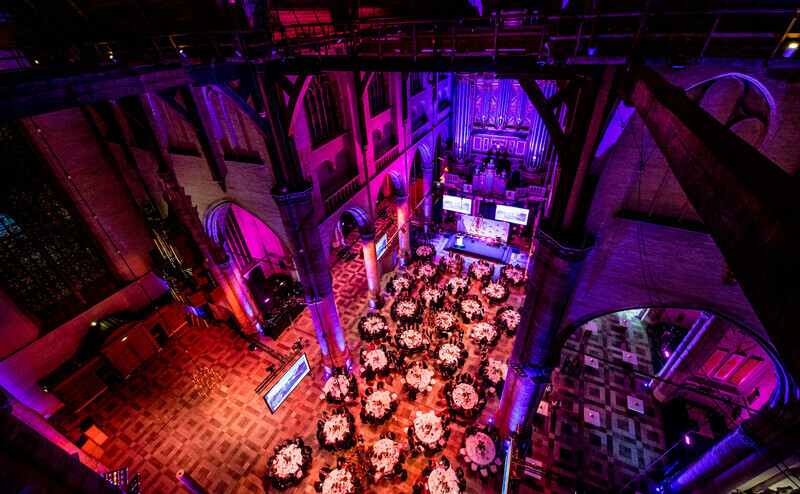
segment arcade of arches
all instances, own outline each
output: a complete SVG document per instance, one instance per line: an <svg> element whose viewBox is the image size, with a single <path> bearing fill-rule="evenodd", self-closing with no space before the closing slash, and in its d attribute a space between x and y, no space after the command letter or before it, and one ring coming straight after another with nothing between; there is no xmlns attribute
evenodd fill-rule
<svg viewBox="0 0 800 494"><path fill-rule="evenodd" d="M628 75L608 64L570 79L518 79L499 73L328 72L260 84L184 86L38 114L0 127L0 168L9 178L0 205L0 332L8 345L0 353L0 388L8 398L1 424L0 484L16 492L112 492L91 473L122 469L137 477L143 492L258 493L269 491L339 494L391 492L420 494L652 492L753 494L800 491L800 393L792 373L798 363L777 302L758 291L779 278L771 261L749 267L738 250L790 259L792 215L797 168L796 151L784 149L800 119L800 84L766 69L737 74L714 64L680 72L666 66Z"/></svg>

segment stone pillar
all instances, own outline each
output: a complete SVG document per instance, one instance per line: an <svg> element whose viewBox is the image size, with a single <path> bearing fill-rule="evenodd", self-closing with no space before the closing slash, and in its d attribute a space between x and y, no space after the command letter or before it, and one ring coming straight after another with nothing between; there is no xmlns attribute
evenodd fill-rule
<svg viewBox="0 0 800 494"><path fill-rule="evenodd" d="M296 266L298 274L311 315L322 352L324 365L329 371L331 366L350 366L350 358L334 299L331 279L326 252L320 237L312 199L312 187L307 186L298 192L283 191L274 191L273 196L278 204L283 224L288 235L287 244Z"/></svg>
<svg viewBox="0 0 800 494"><path fill-rule="evenodd" d="M654 398L663 403L672 399L675 392L681 390L678 386L694 373L700 372L699 363L705 362L711 354L724 334L730 324L705 312L701 312L700 316L675 350L668 358L665 364L651 381L650 386Z"/></svg>
<svg viewBox="0 0 800 494"><path fill-rule="evenodd" d="M369 304L370 308L375 309L381 307L382 303L381 296L381 285L380 281L381 277L377 256L375 241L376 232L374 231L361 233L362 248L363 256L365 263L368 287Z"/></svg>
<svg viewBox="0 0 800 494"><path fill-rule="evenodd" d="M396 194L397 214L397 222L399 230L398 239L400 254L400 266L404 268L405 266L405 255L410 253L410 233L411 225L409 219L409 215L408 194L402 195Z"/></svg>
<svg viewBox="0 0 800 494"><path fill-rule="evenodd" d="M332 248L338 248L344 246L344 237L341 224L341 221L337 221L333 233Z"/></svg>
<svg viewBox="0 0 800 494"><path fill-rule="evenodd" d="M240 271L230 257L223 254L213 261L215 265L212 270L217 280L223 287L231 310L238 324L247 332L255 332L261 329L258 315L259 309Z"/></svg>
<svg viewBox="0 0 800 494"><path fill-rule="evenodd" d="M467 162L469 158L470 146L470 139L472 126L474 78L474 74L462 73L456 73L457 80L454 98L453 137L453 154L455 161L462 163Z"/></svg>
<svg viewBox="0 0 800 494"><path fill-rule="evenodd" d="M523 425L541 400L552 369L558 365L557 333L580 266L588 251L568 249L557 243L540 230L534 240L534 258L528 265L528 276L527 295L521 311L521 320L512 350L510 362L519 366L517 371L510 368L495 420L502 436L507 438L519 425Z"/></svg>
<svg viewBox="0 0 800 494"><path fill-rule="evenodd" d="M426 229L431 222L431 218L433 199L432 193L433 183L433 163L422 163L421 165L423 173L423 193L424 197L423 202L423 222Z"/></svg>

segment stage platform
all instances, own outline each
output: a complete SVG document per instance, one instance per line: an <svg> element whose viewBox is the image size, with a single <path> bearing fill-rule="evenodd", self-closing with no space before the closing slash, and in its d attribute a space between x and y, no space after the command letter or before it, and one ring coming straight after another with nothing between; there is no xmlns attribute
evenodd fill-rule
<svg viewBox="0 0 800 494"><path fill-rule="evenodd" d="M507 264L512 254L512 248L506 245L496 246L490 246L485 242L468 237L464 237L463 241L464 247L456 247L455 244L457 235L451 233L444 250L456 253L461 255L485 260L494 263Z"/></svg>

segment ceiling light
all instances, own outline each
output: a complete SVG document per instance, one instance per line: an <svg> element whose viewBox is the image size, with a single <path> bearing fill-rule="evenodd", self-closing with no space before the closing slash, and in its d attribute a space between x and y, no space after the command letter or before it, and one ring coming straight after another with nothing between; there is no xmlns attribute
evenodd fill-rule
<svg viewBox="0 0 800 494"><path fill-rule="evenodd" d="M792 57L797 50L800 45L796 42L792 42L787 45L782 54L783 59L784 58L788 58Z"/></svg>

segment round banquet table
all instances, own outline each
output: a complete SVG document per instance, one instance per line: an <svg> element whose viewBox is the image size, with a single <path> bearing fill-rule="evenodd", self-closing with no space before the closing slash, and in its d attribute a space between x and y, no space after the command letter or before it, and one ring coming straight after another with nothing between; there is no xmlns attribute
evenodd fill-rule
<svg viewBox="0 0 800 494"><path fill-rule="evenodd" d="M406 382L408 386L420 392L423 392L429 389L430 385L433 384L432 377L434 372L419 366L415 366L410 368L406 375Z"/></svg>
<svg viewBox="0 0 800 494"><path fill-rule="evenodd" d="M380 349L377 349L370 351L365 354L365 366L370 367L372 370L377 371L384 369L388 364L388 360L384 351Z"/></svg>
<svg viewBox="0 0 800 494"><path fill-rule="evenodd" d="M453 404L461 410L468 411L473 409L478 405L479 397L473 385L466 383L460 383L455 386L452 392L452 396Z"/></svg>
<svg viewBox="0 0 800 494"><path fill-rule="evenodd" d="M277 476L284 479L302 474L302 469L303 461L302 450L297 444L291 444L282 448L276 453L273 465Z"/></svg>
<svg viewBox="0 0 800 494"><path fill-rule="evenodd" d="M331 376L323 387L323 393L326 397L329 393L333 399L341 401L343 399L347 399L350 392L350 383L349 376L340 374L338 375Z"/></svg>
<svg viewBox="0 0 800 494"><path fill-rule="evenodd" d="M352 475L347 469L335 469L330 472L324 481L322 487L322 494L350 494L355 492L355 486L352 480Z"/></svg>
<svg viewBox="0 0 800 494"><path fill-rule="evenodd" d="M426 490L431 494L456 494L460 493L459 480L457 474L452 468L440 466L431 471L425 484Z"/></svg>
<svg viewBox="0 0 800 494"><path fill-rule="evenodd" d="M496 453L496 446L490 437L486 434L482 432L477 432L476 434L466 437L465 444L466 455L470 462L476 464L480 467L489 466L495 461Z"/></svg>
<svg viewBox="0 0 800 494"><path fill-rule="evenodd" d="M379 473L383 476L389 476L393 474L396 466L400 460L400 445L387 437L376 442L373 446L373 451L371 463L377 473Z"/></svg>
<svg viewBox="0 0 800 494"><path fill-rule="evenodd" d="M420 415L414 419L414 434L416 439L429 446L434 446L443 438L443 427L441 418L435 415L433 411Z"/></svg>
<svg viewBox="0 0 800 494"><path fill-rule="evenodd" d="M365 399L364 412L375 420L381 420L391 414L392 408L392 398L391 393L387 390L379 390L374 392Z"/></svg>

